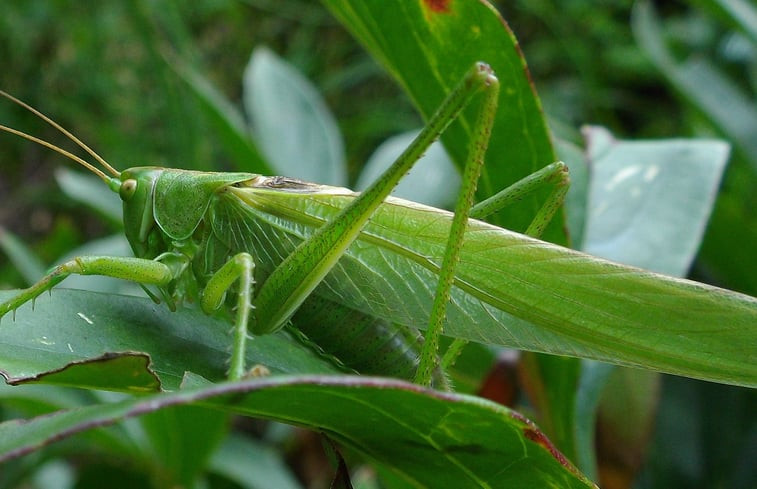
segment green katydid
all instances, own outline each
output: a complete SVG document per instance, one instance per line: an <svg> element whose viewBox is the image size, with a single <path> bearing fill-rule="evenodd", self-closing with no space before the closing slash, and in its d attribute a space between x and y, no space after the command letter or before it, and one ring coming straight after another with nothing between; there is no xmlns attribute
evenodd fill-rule
<svg viewBox="0 0 757 489"><path fill-rule="evenodd" d="M467 217L481 217L537 185L565 178L564 165L555 163L469 211L497 100L497 79L479 63L445 101L424 130L388 172L360 196L349 191L282 178L240 173L201 173L151 167L131 168L120 173L64 130L65 134L90 152L113 177L77 157L8 127L1 128L62 152L100 176L123 199L126 233L137 258L81 257L61 265L41 281L0 306L0 316L37 297L71 273L109 275L142 283L151 295L172 304L184 298L196 300L207 313L236 304L230 377L243 376L246 332L263 333L279 330L294 313L294 323L301 327L314 315L336 323L305 331L309 337L331 334L340 350L361 349L361 334L382 335L390 347L379 370L402 363L402 376L412 376L418 363L416 380L427 385L435 368L441 324L453 337L504 344L525 349L590 357L712 379L753 385L757 376L738 342L729 334L719 336L715 350L702 358L690 325L728 322L750 326L757 319L757 300L735 293L617 265L515 233ZM388 197L395 184L476 93L481 93L480 110L460 198L454 214ZM526 233L536 237L559 205L566 188L559 184ZM422 329L429 325L420 360L401 338L404 326ZM356 322L349 335L340 335L337 317ZM372 262L388 262L392 277L374 273ZM654 334L653 327L666 323L663 334Z"/></svg>

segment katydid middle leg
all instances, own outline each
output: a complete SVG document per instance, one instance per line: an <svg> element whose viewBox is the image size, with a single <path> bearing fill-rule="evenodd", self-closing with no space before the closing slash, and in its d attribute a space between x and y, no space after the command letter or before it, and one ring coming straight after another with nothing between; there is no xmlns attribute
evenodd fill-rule
<svg viewBox="0 0 757 489"><path fill-rule="evenodd" d="M233 328L233 337L232 352L229 370L229 380L239 380L246 375L245 363L246 351L247 329L251 309L252 287L254 282L253 275L255 264L253 258L249 253L243 252L234 256L213 274L207 283L202 293L201 306L204 312L208 314L215 312L222 307L227 292L238 280L236 315Z"/></svg>

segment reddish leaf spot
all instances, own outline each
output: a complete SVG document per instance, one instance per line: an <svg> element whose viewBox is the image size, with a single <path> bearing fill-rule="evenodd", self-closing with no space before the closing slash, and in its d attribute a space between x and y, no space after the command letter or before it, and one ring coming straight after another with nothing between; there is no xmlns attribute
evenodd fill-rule
<svg viewBox="0 0 757 489"><path fill-rule="evenodd" d="M575 469L571 463L552 443L542 432L533 428L527 427L523 429L524 436L530 440L540 445L550 452L550 453L559 463L573 472L578 473L577 469Z"/></svg>
<svg viewBox="0 0 757 489"><path fill-rule="evenodd" d="M424 2L429 9L435 12L440 13L445 13L449 12L449 5L451 0L424 0Z"/></svg>

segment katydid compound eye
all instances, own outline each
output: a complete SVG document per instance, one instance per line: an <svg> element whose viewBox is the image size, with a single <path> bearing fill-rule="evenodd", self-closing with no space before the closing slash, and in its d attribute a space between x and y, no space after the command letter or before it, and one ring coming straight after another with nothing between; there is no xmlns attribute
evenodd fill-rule
<svg viewBox="0 0 757 489"><path fill-rule="evenodd" d="M133 196L136 191L137 187L137 181L134 179L126 179L122 184L119 191L120 198L125 201L129 200Z"/></svg>

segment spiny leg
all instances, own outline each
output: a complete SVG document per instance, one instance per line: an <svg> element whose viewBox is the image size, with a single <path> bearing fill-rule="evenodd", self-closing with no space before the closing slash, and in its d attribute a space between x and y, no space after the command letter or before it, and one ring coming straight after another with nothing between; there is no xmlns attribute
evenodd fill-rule
<svg viewBox="0 0 757 489"><path fill-rule="evenodd" d="M209 280L202 294L201 305L203 311L209 314L220 309L223 305L226 293L231 287L235 281L239 280L236 316L233 328L233 342L229 373L230 380L239 380L246 375L245 365L248 322L251 308L252 288L254 282L253 275L255 265L251 254L244 252L236 255L223 265Z"/></svg>
<svg viewBox="0 0 757 489"><path fill-rule="evenodd" d="M554 185L554 188L524 233L528 236L536 238L540 237L546 227L563 204L570 185L570 180L567 165L561 161L557 161L527 176L499 192L493 196L477 204L470 209L469 217L479 219L496 212L540 188L549 185ZM442 368L445 370L453 365L455 360L467 343L465 340L456 337L445 352L441 362Z"/></svg>
<svg viewBox="0 0 757 489"><path fill-rule="evenodd" d="M469 214L475 196L476 186L484 163L484 159L496 113L499 90L499 83L493 75L484 87L484 99L480 108L464 169L460 192L456 205L445 252L439 274L439 278L422 349L419 366L414 380L417 384L430 386L433 376L433 372L438 366L439 341L441 336L452 285L455 277L455 269L458 261Z"/></svg>
<svg viewBox="0 0 757 489"><path fill-rule="evenodd" d="M471 208L470 217L480 219L496 212L540 188L549 185L554 185L554 189L540 209L525 232L525 235L536 238L540 237L545 228L563 204L570 184L570 180L567 166L561 161L557 161L527 176Z"/></svg>
<svg viewBox="0 0 757 489"><path fill-rule="evenodd" d="M33 301L45 291L51 289L71 274L88 275L98 275L124 279L147 285L165 286L174 278L170 267L162 263L152 260L128 257L84 256L75 258L56 267L45 277L10 300L0 304L0 318L10 311L14 311L23 304L29 301Z"/></svg>
<svg viewBox="0 0 757 489"><path fill-rule="evenodd" d="M477 62L460 83L445 100L419 135L389 169L335 218L320 228L308 239L299 245L274 271L264 283L256 299L256 321L252 332L259 334L276 331L282 327L288 319L333 267L349 246L359 235L364 225L373 213L434 140L443 132L475 94L491 83L496 83L496 79L488 66Z"/></svg>

